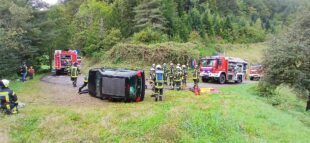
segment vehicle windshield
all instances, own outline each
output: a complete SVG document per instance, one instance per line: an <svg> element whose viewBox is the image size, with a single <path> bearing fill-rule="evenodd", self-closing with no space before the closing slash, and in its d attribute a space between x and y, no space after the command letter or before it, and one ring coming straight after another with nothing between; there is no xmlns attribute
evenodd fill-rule
<svg viewBox="0 0 310 143"><path fill-rule="evenodd" d="M215 66L216 62L216 60L214 59L204 59L201 61L202 67L210 67Z"/></svg>
<svg viewBox="0 0 310 143"><path fill-rule="evenodd" d="M261 66L251 66L251 68L249 69L253 70L257 70L261 68Z"/></svg>

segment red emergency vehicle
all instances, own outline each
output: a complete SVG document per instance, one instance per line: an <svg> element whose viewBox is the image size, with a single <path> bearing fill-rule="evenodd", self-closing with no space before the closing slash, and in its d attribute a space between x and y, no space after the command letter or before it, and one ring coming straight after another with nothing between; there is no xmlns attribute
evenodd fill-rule
<svg viewBox="0 0 310 143"><path fill-rule="evenodd" d="M81 62L82 61L78 59L78 52L75 50L55 50L54 57L54 69L57 75L61 74L62 73L67 73L69 69L70 66L77 62L79 66Z"/></svg>
<svg viewBox="0 0 310 143"><path fill-rule="evenodd" d="M217 56L211 56L213 57L206 58L202 58L200 62L200 75L202 78L202 82L207 82L211 80L223 84L226 82L230 82L241 83L245 80L246 74L247 65L248 63L244 60L240 58L231 57Z"/></svg>
<svg viewBox="0 0 310 143"><path fill-rule="evenodd" d="M250 68L250 76L249 74L250 80L260 80L261 77L262 79L263 75L263 66L261 65L252 65Z"/></svg>

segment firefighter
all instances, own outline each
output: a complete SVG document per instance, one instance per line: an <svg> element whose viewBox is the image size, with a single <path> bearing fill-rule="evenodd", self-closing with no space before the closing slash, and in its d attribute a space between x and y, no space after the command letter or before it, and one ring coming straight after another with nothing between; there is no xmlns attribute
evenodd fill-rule
<svg viewBox="0 0 310 143"><path fill-rule="evenodd" d="M164 84L167 85L167 79L168 75L167 70L167 66L165 62L163 65L164 79Z"/></svg>
<svg viewBox="0 0 310 143"><path fill-rule="evenodd" d="M175 87L178 91L179 90L181 89L182 75L182 70L180 66L177 66L176 69L175 76L174 77L174 81Z"/></svg>
<svg viewBox="0 0 310 143"><path fill-rule="evenodd" d="M187 73L187 69L186 65L182 65L182 85L186 87Z"/></svg>
<svg viewBox="0 0 310 143"><path fill-rule="evenodd" d="M174 88L174 73L175 75L174 71L175 73L174 65L171 61L170 65L169 74L169 86L170 86Z"/></svg>
<svg viewBox="0 0 310 143"><path fill-rule="evenodd" d="M161 65L157 65L156 67L155 76L155 101L162 101L162 98L164 86L164 73L162 69Z"/></svg>
<svg viewBox="0 0 310 143"><path fill-rule="evenodd" d="M194 86L197 85L198 85L199 81L199 74L200 74L198 65L195 65L195 67L193 73Z"/></svg>
<svg viewBox="0 0 310 143"><path fill-rule="evenodd" d="M0 83L0 87L3 87L0 90L0 106L1 110L3 110L8 114L16 114L18 112L17 105L18 107L17 97L15 93L9 88L9 80L3 79Z"/></svg>
<svg viewBox="0 0 310 143"><path fill-rule="evenodd" d="M82 92L82 89L88 85L88 76L87 74L84 78L84 83L83 84L79 89L79 94L86 93L84 92L89 91L87 90Z"/></svg>
<svg viewBox="0 0 310 143"><path fill-rule="evenodd" d="M70 74L71 80L73 84L73 87L76 87L78 75L80 71L78 67L77 68L78 63L77 62L75 63L74 64L71 68L70 70Z"/></svg>
<svg viewBox="0 0 310 143"><path fill-rule="evenodd" d="M150 76L149 80L151 80L149 82L152 88L152 90L154 90L154 86L155 76L155 64L152 64L152 65L150 69Z"/></svg>

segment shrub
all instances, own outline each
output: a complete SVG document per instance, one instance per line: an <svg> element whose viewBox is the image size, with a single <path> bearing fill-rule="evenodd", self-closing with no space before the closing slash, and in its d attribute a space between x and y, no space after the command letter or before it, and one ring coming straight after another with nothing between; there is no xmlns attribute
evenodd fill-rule
<svg viewBox="0 0 310 143"><path fill-rule="evenodd" d="M166 43L154 44L150 45L140 44L119 44L113 47L108 53L108 58L114 60L114 62L125 61L133 61L131 62L143 61L148 64L156 62L159 63L168 62L170 61L182 63L186 63L188 59L192 57L194 58L198 58L199 56L199 52L196 48L196 45L191 43L180 43L168 42Z"/></svg>
<svg viewBox="0 0 310 143"><path fill-rule="evenodd" d="M152 30L152 29L148 27L143 30L139 32L134 34L133 37L133 41L136 43L157 43L164 42L168 41L168 36L165 34L159 31Z"/></svg>

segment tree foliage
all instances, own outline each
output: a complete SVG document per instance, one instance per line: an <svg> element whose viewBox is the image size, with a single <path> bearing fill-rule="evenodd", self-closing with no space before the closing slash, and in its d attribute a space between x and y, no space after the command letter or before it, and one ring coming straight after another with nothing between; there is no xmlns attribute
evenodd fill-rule
<svg viewBox="0 0 310 143"><path fill-rule="evenodd" d="M297 24L293 27L291 31L284 36L277 39L272 43L272 48L267 51L265 55L264 65L265 69L265 76L263 82L261 83L261 87L263 91L272 91L277 86L283 84L289 85L293 87L300 93L305 96L309 96L310 86L310 24L310 14L307 14L301 18Z"/></svg>
<svg viewBox="0 0 310 143"><path fill-rule="evenodd" d="M192 41L209 42L247 43L264 41L266 34L276 32L287 26L292 22L297 11L307 6L308 2L305 0L233 0L226 1L212 0L60 0L58 5L50 6L40 0L1 0L0 11L0 55L1 59L0 64L0 76L9 73L13 73L21 62L24 61L39 67L42 63L40 59L48 57L51 65L52 55L55 49L79 49L86 56L91 56L95 53L104 53L108 51L116 44L120 42L136 42L150 44L169 41L184 42Z"/></svg>

